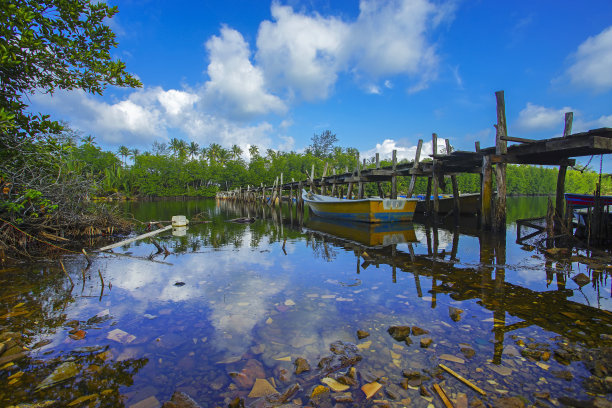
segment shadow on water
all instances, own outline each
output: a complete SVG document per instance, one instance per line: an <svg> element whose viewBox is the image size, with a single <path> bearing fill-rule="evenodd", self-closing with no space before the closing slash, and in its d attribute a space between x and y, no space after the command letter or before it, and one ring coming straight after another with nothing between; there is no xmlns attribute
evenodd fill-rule
<svg viewBox="0 0 612 408"><path fill-rule="evenodd" d="M584 404L596 397L610 398L612 306L608 277L609 261L584 263L579 256L552 257L515 243L512 220L506 235L479 231L474 220L434 224L426 217L409 224L366 225L312 218L285 205L282 209L221 200L126 204L126 210L142 221L169 220L172 215L183 214L193 221L186 232L158 236L157 242L168 251L159 252L150 241L140 241L117 249L115 254L100 254L88 270L82 257L70 257L63 259L72 285L58 264L0 270L0 382L0 406L57 400L61 406L159 406L177 391L186 393L202 406L226 406L237 397L257 406L276 406L289 401L299 405L326 406L341 401L354 406L388 405L427 407L436 396L431 385L440 384L454 403L479 398L491 403L498 399L516 397L531 404ZM438 368L441 362L486 391L485 397ZM266 381L282 395L263 402L256 391L257 379ZM334 367L329 347L341 340L346 353L360 358L346 358ZM530 216L537 204L516 200L516 218ZM383 388L370 400L359 387L376 382ZM293 363L298 357L310 362L310 371L298 374ZM313 388L323 383L333 391L312 398ZM408 335L388 334L391 326L408 327ZM356 378L346 379L350 365L358 369ZM339 380L342 384L323 379L328 375Z"/></svg>

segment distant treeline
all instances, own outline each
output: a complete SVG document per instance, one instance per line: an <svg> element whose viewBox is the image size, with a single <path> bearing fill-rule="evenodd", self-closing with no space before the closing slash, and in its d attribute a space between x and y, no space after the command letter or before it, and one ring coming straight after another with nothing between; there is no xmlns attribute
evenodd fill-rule
<svg viewBox="0 0 612 408"><path fill-rule="evenodd" d="M271 149L261 152L255 145L249 148L250 160L246 162L242 157L243 150L234 144L229 150L215 143L203 148L193 142L189 143L173 138L168 145L155 142L150 151L142 152L122 146L116 154L99 148L91 137L81 139L82 143L77 146L72 138L71 158L68 162L70 170L80 172L97 180L97 191L92 194L99 196L117 194L130 197L168 197L172 196L213 197L217 191L248 186L272 185L281 172L285 182L306 179L306 175L315 165L315 176L320 177L327 162L329 172L343 173L346 168L353 170L357 165L357 149L334 146L335 136L328 131L313 137L313 143L304 153L275 151ZM556 189L558 169L523 165L510 165L507 169L507 192L511 195L532 195L553 194ZM569 169L567 173L566 192L592 194L599 179L599 174L593 171L577 171ZM466 193L480 191L480 176L476 174L459 174L457 178L459 190ZM602 194L612 194L612 178L602 177ZM406 193L410 179L401 176L398 181L399 194ZM418 178L415 193L426 193L427 178ZM377 187L369 182L365 192L370 195L378 195ZM442 192L451 193L450 178ZM381 183L385 192L390 192L390 183ZM375 167L374 158L366 161L368 167ZM390 161L381 161L382 166L390 165Z"/></svg>

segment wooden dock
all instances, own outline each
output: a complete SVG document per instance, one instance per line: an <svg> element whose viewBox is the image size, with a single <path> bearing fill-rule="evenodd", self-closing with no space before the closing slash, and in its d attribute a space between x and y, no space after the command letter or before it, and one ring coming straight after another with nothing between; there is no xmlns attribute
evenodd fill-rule
<svg viewBox="0 0 612 408"><path fill-rule="evenodd" d="M380 182L391 182L390 198L398 198L397 177L411 178L405 196L412 197L417 177L427 177L426 206L428 213L439 214L438 192L450 178L454 202L453 211L457 216L460 211L459 193L456 178L457 174L466 173L481 174L480 204L481 225L484 229L505 230L506 210L506 164L522 164L559 166L556 198L555 219L564 222L564 204L565 178L567 167L575 164L574 158L579 157L612 153L612 128L593 129L586 132L572 134L573 112L565 113L565 125L562 137L539 140L534 140L508 136L506 122L504 92L499 90L496 94L497 116L495 146L481 149L480 142L475 142L475 151L454 151L449 154L450 144L446 138L446 153L438 153L437 148L437 133L432 135L433 152L429 161L421 161L423 140L418 140L415 162L398 164L395 149L392 155L392 166L380 167L378 152L376 153L376 168L366 168L365 159L352 171L347 170L341 174L328 174L327 163L321 177L314 176L314 165L305 180L284 182L282 173L272 186L248 186L217 194L218 198L245 201L261 201L274 205L282 201L287 192L290 205L295 201L299 209L304 209L300 193L305 186L324 195L364 198L365 183L376 183L381 197L383 193ZM493 190L493 177L497 181L497 195Z"/></svg>

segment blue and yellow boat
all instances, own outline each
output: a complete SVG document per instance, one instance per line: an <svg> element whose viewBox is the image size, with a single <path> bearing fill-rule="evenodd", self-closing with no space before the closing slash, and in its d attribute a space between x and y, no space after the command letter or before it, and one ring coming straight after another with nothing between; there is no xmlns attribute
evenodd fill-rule
<svg viewBox="0 0 612 408"><path fill-rule="evenodd" d="M378 198L371 198L351 200L320 195L303 190L302 197L304 201L315 215L322 217L328 218L349 220L372 223L395 222L406 222L412 220L418 199L412 199L400 198L396 199Z"/></svg>
<svg viewBox="0 0 612 408"><path fill-rule="evenodd" d="M346 241L354 243L370 248L379 248L394 244L418 242L412 223L380 223L378 224L319 218L315 217L306 221L305 226L309 230Z"/></svg>

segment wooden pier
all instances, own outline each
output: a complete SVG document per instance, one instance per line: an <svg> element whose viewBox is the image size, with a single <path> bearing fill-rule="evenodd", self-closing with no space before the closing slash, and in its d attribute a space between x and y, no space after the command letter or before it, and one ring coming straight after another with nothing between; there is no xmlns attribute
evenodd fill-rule
<svg viewBox="0 0 612 408"><path fill-rule="evenodd" d="M349 198L364 198L365 183L376 183L379 195L384 196L380 182L391 182L390 198L397 198L400 193L412 197L417 177L427 177L426 207L428 212L437 216L439 210L438 195L439 189L444 187L447 177L452 182L453 211L456 216L461 211L456 176L462 173L473 173L481 175L480 208L481 227L485 229L505 230L506 212L506 164L522 164L559 166L555 207L555 219L560 224L565 221L564 200L566 168L575 164L574 158L579 157L612 153L612 128L595 129L585 132L572 134L573 112L565 113L565 125L562 137L534 140L508 136L506 123L504 91L496 91L497 115L495 146L481 149L480 142L476 141L474 151L451 151L450 144L446 138L446 152L437 152L437 133L432 134L433 153L429 161L421 161L423 140L418 140L415 162L398 164L395 149L392 155L392 166L381 167L376 153L376 168L366 168L365 159L352 171L347 170L341 174L328 174L327 163L320 177L315 177L314 165L305 180L285 182L282 173L272 186L249 186L217 194L218 198L245 201L262 201L274 206L287 198L291 206L295 200L298 209L304 209L300 193L305 186L324 195L343 196ZM398 192L398 177L411 178L407 192ZM493 192L493 180L495 176L498 193ZM289 197L283 198L287 191Z"/></svg>

